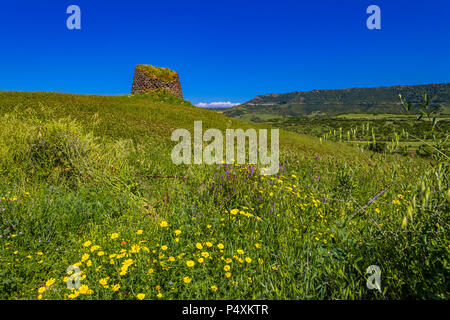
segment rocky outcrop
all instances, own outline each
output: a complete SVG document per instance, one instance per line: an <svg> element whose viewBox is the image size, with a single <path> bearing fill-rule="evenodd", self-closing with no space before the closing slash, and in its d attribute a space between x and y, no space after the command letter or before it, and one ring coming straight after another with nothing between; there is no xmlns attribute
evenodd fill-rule
<svg viewBox="0 0 450 320"><path fill-rule="evenodd" d="M180 81L179 76L176 72L171 70L167 68L160 68L149 65L136 65L134 76L131 94L150 92L154 90L160 89L164 89L168 90L171 94L175 95L183 99L182 89Z"/></svg>

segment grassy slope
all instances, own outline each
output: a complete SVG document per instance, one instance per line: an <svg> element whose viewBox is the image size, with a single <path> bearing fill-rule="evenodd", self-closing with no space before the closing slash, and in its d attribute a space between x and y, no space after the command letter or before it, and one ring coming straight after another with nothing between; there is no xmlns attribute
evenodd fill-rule
<svg viewBox="0 0 450 320"><path fill-rule="evenodd" d="M422 160L360 152L346 145L328 142L321 144L317 138L281 131L281 163L285 169L279 179L296 190L286 193L258 177L252 177L260 186L264 201L259 203L249 181L241 177L238 168L235 180L222 182L213 179L224 172L215 166L175 166L170 159L172 131L177 128L192 129L194 120L203 120L203 128L263 128L255 125L228 118L217 112L200 109L173 96L156 94L106 97L47 93L0 92L0 114L4 123L5 141L17 134L18 149L28 150L27 142L13 129L22 125L23 131L32 126L4 114L20 115L30 114L36 119L30 124L76 120L74 132L83 136L92 131L94 151L83 159L75 158L70 174L52 174L53 170L61 172L63 165L35 170L36 164L20 153L15 154L11 141L2 146L2 185L0 193L11 199L16 196L19 200L5 200L2 230L6 243L2 243L3 297L35 298L37 288L49 277L62 277L68 264L78 260L82 241L91 240L107 247L110 233L117 232L129 243L137 241L135 233L140 227L157 246L167 241L169 248L177 247L173 236L165 235L154 222L166 218L171 226L178 226L187 236L179 252L197 258L193 245L197 234L226 243L225 256L232 257L235 249L241 246L255 260L260 258L267 262L256 269L237 269L231 279L247 284L242 287L214 275L223 272L222 268L192 271L183 264L171 270L169 278L163 277L164 267L155 279L141 279L143 283L166 284L165 298L304 298L308 297L331 298L374 297L374 292L363 292L365 278L362 269L367 267L369 257L385 260L386 286L391 286L387 297L424 296L420 277L406 290L397 277L409 277L408 270L400 270L402 263L394 260L401 248L393 247L386 257L376 242L369 244L364 242L379 237L379 231L371 222L363 218L342 229L335 226L359 207L353 202L364 203L384 186L393 185L380 207L385 213L392 209L392 201L399 193L408 196L428 164ZM271 223L261 225L231 220L227 225L217 219L227 210L244 207ZM121 286L127 290L116 294L95 292L97 298L125 298L126 292L138 287L154 299L156 293L136 280L132 284L122 279ZM384 221L387 230L397 230L406 210L406 203L391 216L372 212L375 218ZM187 274L199 281L188 288L181 284L175 288L167 288L168 279L182 279ZM264 249L259 255L251 250L249 236L258 238ZM336 253L340 257L322 264L323 250ZM219 282L226 290L213 297L209 285ZM41 263L34 261L36 252L48 253ZM272 201L281 213L273 217L269 212ZM153 178L159 176L186 176L186 180ZM438 274L430 286L438 286L443 277ZM9 237L22 231L21 242ZM51 291L49 297L57 298L68 297ZM323 202L323 197L335 197L337 202ZM189 218L197 212L208 212L193 220ZM16 245L22 258L14 262ZM325 212L330 216L326 219L315 220ZM37 129L28 135L32 137L44 130ZM205 231L207 225L213 225L212 234ZM297 193L301 203L289 198ZM317 176L321 178L319 184L310 181ZM26 264L29 253L34 264ZM249 274L253 278L251 286L246 279ZM234 194L230 199L223 196L228 192ZM322 160L314 160L318 154Z"/></svg>
<svg viewBox="0 0 450 320"><path fill-rule="evenodd" d="M222 130L229 128L267 128L267 126L253 125L229 118L219 113L198 108L188 102L169 95L153 95L115 96L77 95L53 93L34 93L4 92L0 95L0 110L2 114L22 112L27 109L36 110L38 116L44 118L46 114L39 110L43 106L51 110L52 117L59 119L68 117L77 121L88 131L92 131L95 137L111 140L131 140L135 145L139 145L146 153L145 160L152 164L146 167L145 175L185 175L186 167L174 165L171 160L171 149L175 145L170 139L172 131L178 128L186 128L192 132L194 121L202 120L204 131L208 128L218 128ZM319 144L319 140L315 138L281 131L281 151L287 151L305 155L325 154L346 158L354 158L359 156L355 149L330 143L323 145Z"/></svg>
<svg viewBox="0 0 450 320"><path fill-rule="evenodd" d="M34 93L0 92L0 113L5 113L24 110L28 108L38 109L41 104L54 109L55 117L70 117L81 122L87 127L93 129L94 135L98 136L123 139L131 139L152 144L165 144L170 143L170 135L175 128L184 128L192 130L194 121L202 120L204 131L208 128L217 128L223 130L230 128L267 128L267 126L247 123L227 117L217 112L197 108L188 102L169 96L156 97L151 95L117 96L76 95L53 93ZM294 146L301 152L307 154L318 153L352 157L357 156L356 150L345 146L332 144L320 145L318 139L307 136L281 131L280 142L282 149L287 141L290 149ZM158 154L162 161L170 160L170 152L163 154ZM97 118L93 118L94 114L99 114L100 125L93 125ZM175 144L165 146L169 150Z"/></svg>

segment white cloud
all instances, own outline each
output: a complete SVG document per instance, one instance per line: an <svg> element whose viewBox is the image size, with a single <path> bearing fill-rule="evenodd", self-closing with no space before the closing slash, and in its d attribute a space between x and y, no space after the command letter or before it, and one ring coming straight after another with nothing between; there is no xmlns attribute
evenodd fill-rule
<svg viewBox="0 0 450 320"><path fill-rule="evenodd" d="M196 106L202 108L229 108L238 105L242 104L240 103L234 103L227 101L229 102L208 102L210 103L201 102L197 103Z"/></svg>

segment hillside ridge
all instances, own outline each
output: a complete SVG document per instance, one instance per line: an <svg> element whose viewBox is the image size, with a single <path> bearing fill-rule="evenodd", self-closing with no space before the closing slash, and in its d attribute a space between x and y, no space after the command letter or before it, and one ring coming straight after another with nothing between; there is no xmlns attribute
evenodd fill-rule
<svg viewBox="0 0 450 320"><path fill-rule="evenodd" d="M399 102L398 95L400 94L408 101L415 103L421 102L423 93L430 97L432 105L440 105L440 113L450 113L450 83L431 83L433 84L411 85L404 85L331 89L316 89L309 91L297 91L279 94L269 94L259 95L251 100L240 105L224 111L225 114L232 117L236 117L260 113L268 115L278 116L296 116L333 115L345 113L361 112L374 113L398 113L402 112Z"/></svg>

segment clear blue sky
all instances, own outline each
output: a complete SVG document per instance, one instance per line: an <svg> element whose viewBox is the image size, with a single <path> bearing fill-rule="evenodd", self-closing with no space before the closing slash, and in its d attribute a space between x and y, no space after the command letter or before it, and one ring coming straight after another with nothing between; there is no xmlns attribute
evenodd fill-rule
<svg viewBox="0 0 450 320"><path fill-rule="evenodd" d="M450 1L446 0L345 0L277 1L213 0L202 1L138 0L117 1L97 0L45 1L2 0L0 4L0 90L51 91L90 94L126 94L130 92L135 64L149 64L172 68L180 74L185 98L195 103L218 101L244 102L259 94L330 88L450 82ZM82 30L71 31L66 28L66 9L71 3L81 7ZM366 7L376 3L381 9L381 30L367 30L366 25Z"/></svg>

